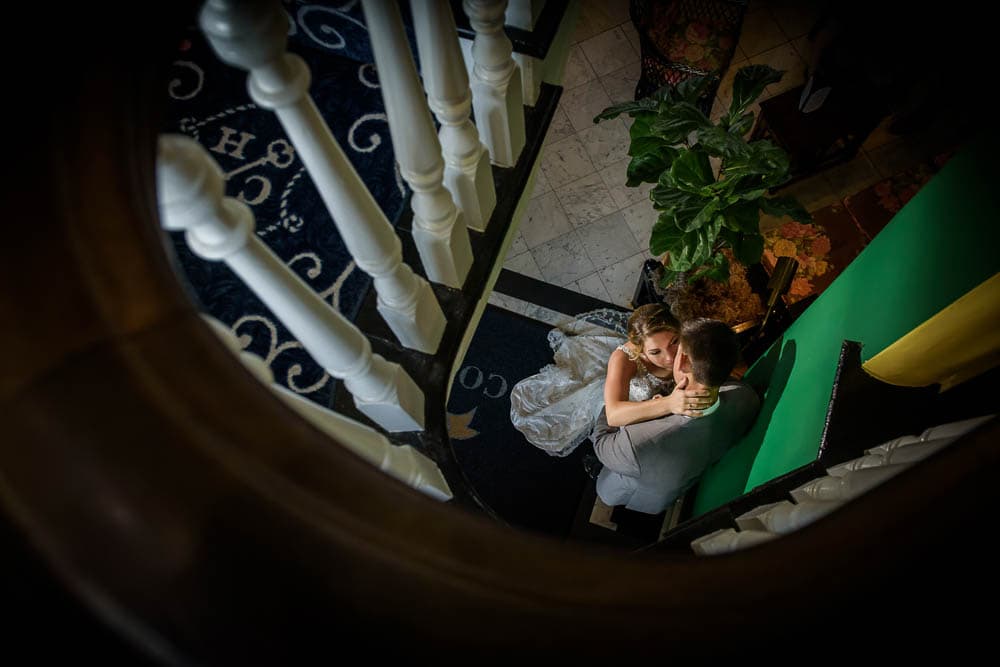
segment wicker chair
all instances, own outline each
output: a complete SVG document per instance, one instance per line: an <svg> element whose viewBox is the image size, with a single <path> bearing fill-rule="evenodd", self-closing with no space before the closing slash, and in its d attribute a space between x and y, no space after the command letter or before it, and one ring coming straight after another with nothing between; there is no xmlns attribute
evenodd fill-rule
<svg viewBox="0 0 1000 667"><path fill-rule="evenodd" d="M719 83L728 68L736 49L746 9L746 0L630 0L630 15L640 37L642 72L636 88L635 99L646 97L665 84L675 85L686 79L697 76L714 75L718 77L716 84L706 91L701 101L703 110L708 115Z"/></svg>

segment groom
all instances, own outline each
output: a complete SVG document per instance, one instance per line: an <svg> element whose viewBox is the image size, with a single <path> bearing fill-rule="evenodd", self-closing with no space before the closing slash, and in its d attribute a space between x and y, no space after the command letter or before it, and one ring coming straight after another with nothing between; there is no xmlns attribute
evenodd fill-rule
<svg viewBox="0 0 1000 667"><path fill-rule="evenodd" d="M679 348L674 360L674 379L680 387L690 389L718 389L718 400L697 418L673 415L616 428L608 425L603 410L595 428L595 452L604 467L597 478L597 494L606 505L625 505L628 509L653 514L661 513L684 492L748 430L759 408L759 398L747 384L727 380L740 355L736 333L722 322L699 317L685 323L681 327Z"/></svg>

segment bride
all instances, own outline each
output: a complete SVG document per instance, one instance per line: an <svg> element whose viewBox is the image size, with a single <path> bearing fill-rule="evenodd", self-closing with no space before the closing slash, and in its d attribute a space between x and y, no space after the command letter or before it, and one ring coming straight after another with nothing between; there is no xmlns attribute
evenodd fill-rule
<svg viewBox="0 0 1000 667"><path fill-rule="evenodd" d="M566 456L588 437L601 410L605 409L609 426L619 427L672 414L696 417L716 399L709 392L686 390L686 380L679 386L673 382L673 361L677 350L679 325L664 304L649 304L637 308L625 321L625 314L618 311L600 310L582 315L562 329L555 329L549 333L549 342L554 352L554 363L543 368L540 372L517 383L511 393L511 421L529 442L553 456Z"/></svg>

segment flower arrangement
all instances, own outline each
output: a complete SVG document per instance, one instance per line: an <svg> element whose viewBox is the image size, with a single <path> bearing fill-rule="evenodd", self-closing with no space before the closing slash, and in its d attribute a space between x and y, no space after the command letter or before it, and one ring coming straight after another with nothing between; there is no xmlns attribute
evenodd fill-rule
<svg viewBox="0 0 1000 667"><path fill-rule="evenodd" d="M786 256L795 258L799 264L799 270L792 282L788 294L790 304L814 292L813 280L833 270L834 266L830 261L831 242L824 229L818 224L789 221L776 228L764 233L764 244L763 257L773 267L778 257Z"/></svg>

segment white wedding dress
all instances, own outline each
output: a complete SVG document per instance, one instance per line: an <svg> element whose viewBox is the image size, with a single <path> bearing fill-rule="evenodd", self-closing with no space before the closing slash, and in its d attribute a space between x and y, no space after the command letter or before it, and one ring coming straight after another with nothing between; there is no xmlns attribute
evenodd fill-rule
<svg viewBox="0 0 1000 667"><path fill-rule="evenodd" d="M626 324L630 313L607 309L601 309L580 315L568 324L548 332L548 341L554 352L554 363L546 366L537 373L518 382L511 391L511 422L530 443L553 456L567 456L590 434L604 404L603 395L608 360L612 352L626 342ZM639 371L630 383L629 400L635 401L646 400L668 388L672 380L662 380L648 373L639 361Z"/></svg>

